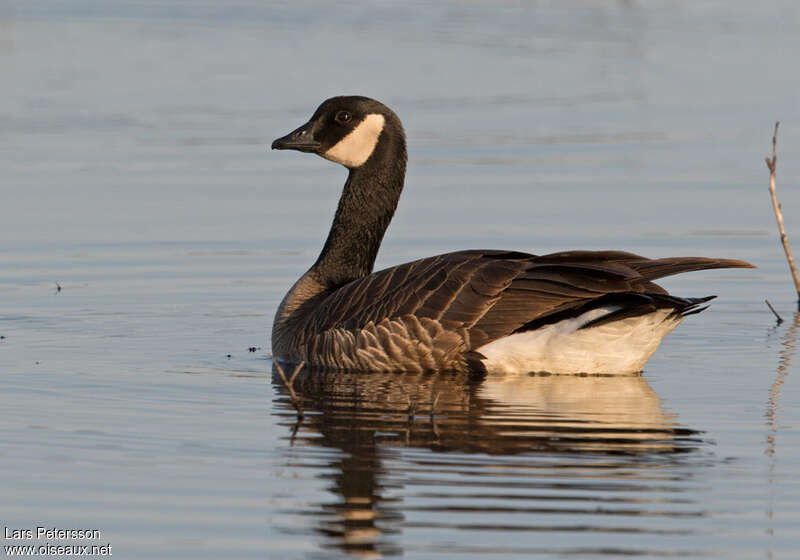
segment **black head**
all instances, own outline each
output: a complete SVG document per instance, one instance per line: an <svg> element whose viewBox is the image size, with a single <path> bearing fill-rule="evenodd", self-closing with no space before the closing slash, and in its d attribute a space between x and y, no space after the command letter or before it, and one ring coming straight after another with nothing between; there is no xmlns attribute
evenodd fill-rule
<svg viewBox="0 0 800 560"><path fill-rule="evenodd" d="M308 122L285 136L277 139L272 143L272 149L288 149L317 154L351 169L360 167L370 159L377 147L387 136L396 135L403 136L402 127L398 118L389 108L377 101L366 97L356 96L341 96L328 99L321 104Z"/></svg>

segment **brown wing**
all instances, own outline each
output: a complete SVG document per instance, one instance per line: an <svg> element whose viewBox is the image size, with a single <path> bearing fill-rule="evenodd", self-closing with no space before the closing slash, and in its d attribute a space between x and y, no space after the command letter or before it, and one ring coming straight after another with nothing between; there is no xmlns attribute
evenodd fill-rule
<svg viewBox="0 0 800 560"><path fill-rule="evenodd" d="M535 257L529 254L494 251L464 251L434 256L383 270L340 287L315 307L312 322L322 330L333 328L357 329L370 322L378 322L383 319L409 315L440 320L445 313L450 312L453 318L460 317L459 321L471 323L481 317L491 306L502 292L525 267L528 260ZM473 292L481 296L469 298Z"/></svg>
<svg viewBox="0 0 800 560"><path fill-rule="evenodd" d="M633 301L638 301L634 294L666 296L667 292L650 280L687 271L716 268L751 268L750 264L742 261L689 257L651 260L634 254L616 251L572 251L539 256L518 252L477 250L444 254L385 269L341 287L324 299L314 310L310 324L318 332L336 328L354 330L382 320L411 315L438 321L444 328L468 333L467 349L473 349L529 325L540 324L550 317L563 317L573 311L578 314L586 305L614 294L630 294Z"/></svg>

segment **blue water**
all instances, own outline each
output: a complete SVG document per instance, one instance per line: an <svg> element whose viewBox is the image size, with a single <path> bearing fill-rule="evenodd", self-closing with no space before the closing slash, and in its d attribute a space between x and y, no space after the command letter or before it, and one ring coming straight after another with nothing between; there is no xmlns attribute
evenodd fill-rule
<svg viewBox="0 0 800 560"><path fill-rule="evenodd" d="M0 6L0 352L0 523L9 528L91 528L118 558L318 558L402 556L409 558L645 557L795 558L798 524L798 324L792 282L776 235L764 165L775 121L780 119L778 188L791 241L800 229L800 109L795 65L800 9L794 3L584 2L363 2L59 2L40 0ZM407 187L378 259L379 268L439 252L470 248L509 248L541 253L566 249L622 249L653 256L702 255L749 259L758 270L707 271L663 280L665 287L683 296L718 295L710 310L691 318L667 338L640 376L523 376L468 380L450 376L364 376L299 374L294 401L270 362L268 333L278 301L320 250L347 171L317 157L265 150L271 140L302 124L324 98L345 92L369 95L388 103L402 118L410 141ZM769 299L787 321L778 326L763 300Z"/></svg>

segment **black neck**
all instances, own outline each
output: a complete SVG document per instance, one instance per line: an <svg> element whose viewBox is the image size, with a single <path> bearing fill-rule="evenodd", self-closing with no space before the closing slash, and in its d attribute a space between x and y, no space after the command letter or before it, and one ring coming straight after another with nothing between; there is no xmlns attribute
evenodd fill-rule
<svg viewBox="0 0 800 560"><path fill-rule="evenodd" d="M330 232L321 253L309 272L324 286L334 288L371 274L382 239L394 213L403 187L406 164L406 151L404 137L391 137L385 130L371 157L360 167L351 169L340 199Z"/></svg>

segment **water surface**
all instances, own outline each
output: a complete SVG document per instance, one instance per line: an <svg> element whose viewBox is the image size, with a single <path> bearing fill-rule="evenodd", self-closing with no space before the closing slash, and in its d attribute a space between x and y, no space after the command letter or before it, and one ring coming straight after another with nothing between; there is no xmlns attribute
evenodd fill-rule
<svg viewBox="0 0 800 560"><path fill-rule="evenodd" d="M0 373L4 385L0 401L0 516L5 527L96 527L120 558L316 558L402 555L409 558L649 557L794 558L798 524L798 325L791 285L774 229L764 165L775 119L782 120L777 181L791 239L796 228L800 143L795 54L800 47L796 3L486 2L320 3L90 1L73 4L35 0L0 6ZM641 376L415 376L300 373L289 391L268 357L272 316L287 287L313 262L325 236L346 171L304 154L265 152L270 141L301 124L325 97L345 92L374 96L394 108L406 124L410 153L407 187L378 259L379 268L439 252L471 248L506 248L540 253L568 249L623 249L651 256L700 255L747 259L758 270L706 271L663 281L679 296L719 295L709 311L691 318L666 339ZM763 299L769 298L787 321L777 326Z"/></svg>

